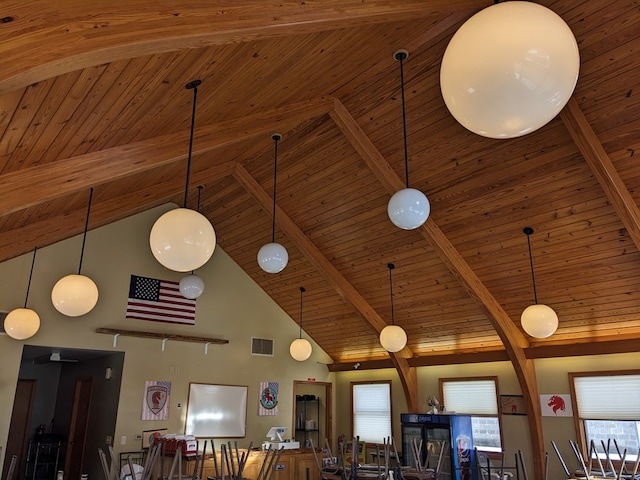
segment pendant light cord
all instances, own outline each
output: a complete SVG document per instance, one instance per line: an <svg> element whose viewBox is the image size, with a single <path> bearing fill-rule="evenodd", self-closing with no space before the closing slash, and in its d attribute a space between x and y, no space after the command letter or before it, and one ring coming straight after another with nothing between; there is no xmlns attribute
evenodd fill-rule
<svg viewBox="0 0 640 480"><path fill-rule="evenodd" d="M404 148L405 170L405 174L406 188L409 188L409 177L408 158L407 135L406 120L405 97L404 81L403 66L403 60L406 59L407 55L405 52L399 52L396 54L396 58L399 62L400 66L401 90L402 116L403 124L403 136Z"/></svg>
<svg viewBox="0 0 640 480"><path fill-rule="evenodd" d="M391 324L395 326L394 311L393 292L392 275L392 271L395 267L396 266L392 263L388 263L389 275L390 292L391 314Z"/></svg>
<svg viewBox="0 0 640 480"><path fill-rule="evenodd" d="M84 250L86 241L86 237L88 228L89 218L91 208L93 192L95 190L91 186L89 201L88 205L86 218L83 239L80 259L79 263L78 274L79 276L81 273L81 269L83 261Z"/></svg>
<svg viewBox="0 0 640 480"><path fill-rule="evenodd" d="M277 181L276 183L277 175L277 167L278 145L278 141L282 138L280 134L275 134L271 137L274 141L274 168L273 203L272 226L272 238L270 242L275 243L275 229L276 205L276 193Z"/></svg>
<svg viewBox="0 0 640 480"><path fill-rule="evenodd" d="M538 303L535 278L533 263L531 245L530 240L530 236L533 232L533 229L530 227L525 227L524 232L527 236L528 249L529 253L530 264L534 296L534 303L536 304Z"/></svg>
<svg viewBox="0 0 640 480"><path fill-rule="evenodd" d="M186 85L186 89L193 89L193 98L192 113L189 146L187 166L186 179L184 199L184 208L188 207L187 206L188 194L188 189L190 178L191 165L191 161L193 145L193 140L195 124L195 120L197 95L198 88L197 87L201 84L201 80L194 80Z"/></svg>
<svg viewBox="0 0 640 480"><path fill-rule="evenodd" d="M302 336L302 321L303 315L302 317L302 312L303 300L302 302L303 293L306 291L304 287L300 287L300 322L299 320L300 333L299 335L301 340Z"/></svg>
<svg viewBox="0 0 640 480"><path fill-rule="evenodd" d="M24 306L25 310L27 308L27 304L30 287L35 261L36 254L37 250L37 245L35 248L34 246L34 251L33 255L31 268L28 283L25 300Z"/></svg>

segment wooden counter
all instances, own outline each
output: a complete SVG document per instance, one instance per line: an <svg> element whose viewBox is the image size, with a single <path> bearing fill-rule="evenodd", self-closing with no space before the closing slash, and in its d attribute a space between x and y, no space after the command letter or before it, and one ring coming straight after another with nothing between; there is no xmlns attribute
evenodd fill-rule
<svg viewBox="0 0 640 480"><path fill-rule="evenodd" d="M320 475L311 449L306 447L301 449L283 450L278 462L273 464L271 480L306 480L308 468L310 480L320 480ZM259 450L252 450L249 455L244 468L243 477L250 480L256 480L264 461L266 452ZM205 458L203 474L203 480L215 476L215 468L212 456L209 452ZM191 476L195 465L195 457L183 457L182 466L183 475ZM168 475L174 457L165 457L164 475ZM221 469L220 452L216 450L216 457L219 474ZM229 478L229 473L225 466L225 478ZM246 450L238 450L241 456ZM237 470L237 461L234 454L234 461Z"/></svg>

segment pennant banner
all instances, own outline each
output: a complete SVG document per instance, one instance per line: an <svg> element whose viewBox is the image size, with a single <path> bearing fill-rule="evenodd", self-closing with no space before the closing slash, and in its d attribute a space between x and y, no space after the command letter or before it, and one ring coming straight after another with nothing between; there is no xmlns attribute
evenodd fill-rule
<svg viewBox="0 0 640 480"><path fill-rule="evenodd" d="M259 408L258 413L261 416L278 415L278 392L279 386L277 382L260 382Z"/></svg>
<svg viewBox="0 0 640 480"><path fill-rule="evenodd" d="M167 420L169 415L169 404L171 389L171 381L146 381L145 384L144 394L142 410L142 420Z"/></svg>

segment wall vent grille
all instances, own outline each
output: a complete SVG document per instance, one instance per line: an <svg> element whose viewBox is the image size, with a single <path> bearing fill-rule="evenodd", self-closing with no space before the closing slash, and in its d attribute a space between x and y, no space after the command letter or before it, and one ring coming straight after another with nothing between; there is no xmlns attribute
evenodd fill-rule
<svg viewBox="0 0 640 480"><path fill-rule="evenodd" d="M274 350L273 348L274 340L265 338L251 337L251 355L274 356Z"/></svg>

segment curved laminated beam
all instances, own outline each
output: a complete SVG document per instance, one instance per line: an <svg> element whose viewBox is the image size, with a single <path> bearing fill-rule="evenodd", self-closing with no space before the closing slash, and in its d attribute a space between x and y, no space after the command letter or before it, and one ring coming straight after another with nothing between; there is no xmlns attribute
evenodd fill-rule
<svg viewBox="0 0 640 480"><path fill-rule="evenodd" d="M430 217L419 230L430 243L438 255L461 285L483 310L502 341L513 366L527 404L528 418L536 478L542 478L544 468L544 444L542 434L542 426L536 375L533 361L526 358L524 349L530 344L501 306L480 280L475 273ZM391 195L406 186L360 127L341 102L336 100L331 116L379 181Z"/></svg>
<svg viewBox="0 0 640 480"><path fill-rule="evenodd" d="M83 2L75 0L34 0L21 5L3 6L4 21L0 24L0 56L3 60L3 67L0 73L0 94L49 78L87 67L125 59L185 49L190 49L295 34L300 34L433 16L485 7L486 1L468 0L391 0L372 2L363 2L359 0L317 0L313 2L269 2L258 0L251 2L197 0L177 5L173 0L112 0L108 2Z"/></svg>

